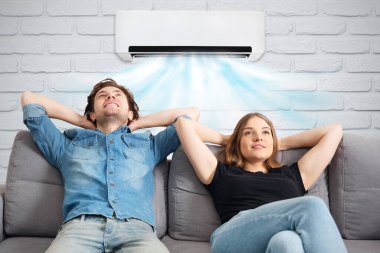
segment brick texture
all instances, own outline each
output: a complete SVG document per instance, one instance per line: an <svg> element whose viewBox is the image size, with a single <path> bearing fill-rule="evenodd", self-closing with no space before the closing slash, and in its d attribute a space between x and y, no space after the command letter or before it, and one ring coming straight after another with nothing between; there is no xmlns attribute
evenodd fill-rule
<svg viewBox="0 0 380 253"><path fill-rule="evenodd" d="M48 0L47 3L47 7L46 5L48 15L53 16L93 16L98 15L99 10L98 1L96 0L83 0L79 1L73 0L67 0L63 1L57 0Z"/></svg>
<svg viewBox="0 0 380 253"><path fill-rule="evenodd" d="M10 18L0 17L0 36L5 35L14 35L18 33L18 20L15 18Z"/></svg>
<svg viewBox="0 0 380 253"><path fill-rule="evenodd" d="M344 20L340 19L337 19L329 17L327 18L314 17L312 18L307 18L299 19L299 21L296 21L295 28L296 26L296 34L303 35L339 35L345 33L346 29L346 25Z"/></svg>
<svg viewBox="0 0 380 253"><path fill-rule="evenodd" d="M56 35L62 34L63 35L68 35L72 34L74 21L67 18L51 18L45 17L43 18L27 18L22 20L21 25L21 30L23 34L28 35L39 35L43 34Z"/></svg>
<svg viewBox="0 0 380 253"><path fill-rule="evenodd" d="M322 14L330 15L335 16L344 16L351 17L366 16L370 15L371 11L371 7L368 3L356 1L357 2L351 1L343 1L345 2L340 2L324 3L319 5L320 10Z"/></svg>
<svg viewBox="0 0 380 253"><path fill-rule="evenodd" d="M43 14L43 3L41 0L29 1L19 1L7 0L3 0L1 1L0 2L0 15L7 16L39 16Z"/></svg>

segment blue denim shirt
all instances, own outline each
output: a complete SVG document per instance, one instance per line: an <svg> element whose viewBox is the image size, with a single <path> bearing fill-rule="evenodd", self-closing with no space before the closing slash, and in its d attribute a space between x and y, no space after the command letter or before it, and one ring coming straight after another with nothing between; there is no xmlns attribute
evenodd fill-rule
<svg viewBox="0 0 380 253"><path fill-rule="evenodd" d="M64 187L63 217L65 222L79 215L86 214L97 214L111 218L114 212L117 218L123 219L133 217L144 221L154 226L154 213L152 203L154 184L153 169L159 162L163 160L179 146L179 140L174 126L170 125L166 129L154 136L150 132L140 133L132 133L126 125L107 135L98 130L71 129L61 133L48 117L44 108L36 104L30 104L23 107L24 122L31 132L34 141L48 161L55 167L59 169L63 177Z"/></svg>

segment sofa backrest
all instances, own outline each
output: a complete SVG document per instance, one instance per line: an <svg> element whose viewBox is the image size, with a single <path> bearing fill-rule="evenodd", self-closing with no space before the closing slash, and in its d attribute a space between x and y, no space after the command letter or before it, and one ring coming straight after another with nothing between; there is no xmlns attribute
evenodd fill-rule
<svg viewBox="0 0 380 253"><path fill-rule="evenodd" d="M345 133L331 164L331 169L329 175L329 183L330 205L332 214L344 239L370 240L380 240L380 135L377 133Z"/></svg>
<svg viewBox="0 0 380 253"><path fill-rule="evenodd" d="M8 236L28 236L51 237L55 236L62 222L62 214L63 188L62 180L60 172L49 164L42 155L33 141L28 131L20 131L15 138L10 158L5 190L4 219L5 234ZM153 203L155 210L156 226L158 235L162 236L166 233L167 223L166 215L167 203L167 188L168 166L166 160L155 167L155 191Z"/></svg>
<svg viewBox="0 0 380 253"><path fill-rule="evenodd" d="M213 204L213 201L206 188L198 180L194 171L182 148L180 146L174 154L172 159L169 173L168 194L169 208L168 206L169 216L168 233L174 239L180 240L201 241L209 241L210 235L220 224L220 220ZM325 172L319 179L315 185L309 190L309 194L318 196L324 199L325 202L328 206L327 179ZM290 164L299 159L308 149L298 149L280 152L278 159L282 164ZM221 147L209 145L210 150L215 154L220 153Z"/></svg>

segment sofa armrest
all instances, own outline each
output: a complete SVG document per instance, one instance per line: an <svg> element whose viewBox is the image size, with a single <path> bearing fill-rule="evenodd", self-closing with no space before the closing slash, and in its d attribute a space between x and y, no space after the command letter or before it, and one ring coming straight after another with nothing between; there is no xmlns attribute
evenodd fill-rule
<svg viewBox="0 0 380 253"><path fill-rule="evenodd" d="M4 205L4 201L5 185L0 185L0 243L3 239L4 241L4 236L3 219Z"/></svg>

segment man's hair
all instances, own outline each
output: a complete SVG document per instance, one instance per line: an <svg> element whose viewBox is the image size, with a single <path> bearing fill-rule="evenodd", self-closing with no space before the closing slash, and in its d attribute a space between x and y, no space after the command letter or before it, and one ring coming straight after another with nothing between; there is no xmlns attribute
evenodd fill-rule
<svg viewBox="0 0 380 253"><path fill-rule="evenodd" d="M118 84L112 79L108 78L101 81L94 86L93 89L87 98L87 104L85 109L84 116L90 121L91 121L90 114L90 112L94 112L94 99L97 93L102 89L110 86L115 87L121 90L126 96L128 101L129 109L129 110L133 112L133 116L132 120L128 119L128 125L133 120L139 118L139 108L137 104L134 99L133 93L123 86ZM96 120L94 122L96 125Z"/></svg>
<svg viewBox="0 0 380 253"><path fill-rule="evenodd" d="M240 143L243 133L244 128L250 119L254 117L258 117L264 120L270 127L273 139L273 151L271 155L265 162L267 169L275 168L280 166L280 164L277 160L278 146L277 136L272 122L268 118L262 114L258 113L249 113L240 119L234 130L233 134L231 135L230 139L225 148L222 152L221 156L226 164L238 167L243 169L245 160L242 154L240 147Z"/></svg>

